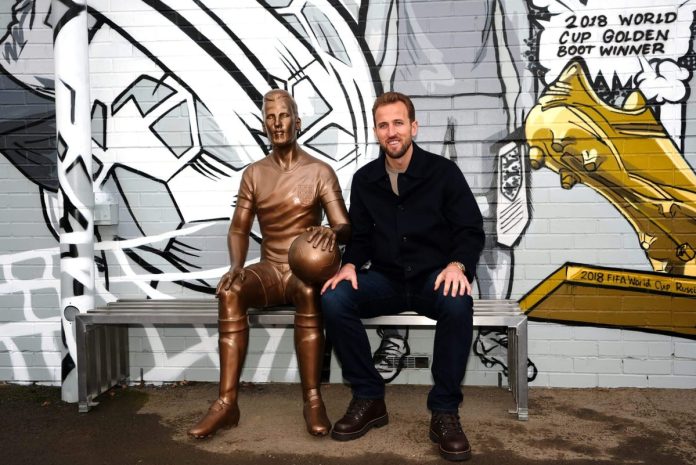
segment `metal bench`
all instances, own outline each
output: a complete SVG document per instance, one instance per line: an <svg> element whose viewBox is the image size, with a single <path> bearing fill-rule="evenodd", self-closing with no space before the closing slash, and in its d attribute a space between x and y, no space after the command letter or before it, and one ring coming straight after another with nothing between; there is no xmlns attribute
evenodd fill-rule
<svg viewBox="0 0 696 465"><path fill-rule="evenodd" d="M77 354L79 412L86 412L96 404L95 398L129 377L128 327L134 325L217 325L217 301L213 299L177 299L173 300L121 300L93 310L75 315ZM527 343L527 319L516 301L508 300L475 300L473 322L475 327L506 327L508 336L507 359L509 376L507 381L517 407L509 411L521 420L528 420ZM270 309L250 309L248 313L250 327L272 327L293 326L294 309L290 307L277 307ZM405 312L400 314L363 320L368 326L385 325L435 327L435 321L412 312Z"/></svg>

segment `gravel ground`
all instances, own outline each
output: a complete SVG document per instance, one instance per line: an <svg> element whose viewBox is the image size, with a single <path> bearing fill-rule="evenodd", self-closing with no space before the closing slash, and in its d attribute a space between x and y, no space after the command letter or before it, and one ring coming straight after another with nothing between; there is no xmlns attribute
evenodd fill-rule
<svg viewBox="0 0 696 465"><path fill-rule="evenodd" d="M218 392L215 384L185 383L160 387L131 387L112 390L102 397L100 404L87 414L78 414L77 405L60 402L60 388L0 384L0 464L71 464L167 464L244 465L249 464L356 465L449 463L439 457L436 448L428 439L429 414L424 406L428 386L396 385L387 387L387 404L390 416L389 426L371 432L358 440L342 443L326 438L314 438L305 432L302 417L300 387L294 384L243 384L240 394L241 421L237 428L222 431L209 440L191 440L185 432L205 411ZM472 464L607 464L649 464L696 465L696 390L622 389L530 389L530 421L522 422L506 412L513 406L510 393L502 389L466 387L464 404L461 409L462 422L473 448ZM350 397L349 389L341 385L327 385L322 388L330 418L335 421L342 416Z"/></svg>

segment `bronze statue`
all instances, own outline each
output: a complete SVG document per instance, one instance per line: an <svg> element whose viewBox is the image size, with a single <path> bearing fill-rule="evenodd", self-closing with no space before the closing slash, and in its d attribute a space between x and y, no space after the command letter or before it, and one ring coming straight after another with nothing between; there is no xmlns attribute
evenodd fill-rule
<svg viewBox="0 0 696 465"><path fill-rule="evenodd" d="M238 424L240 414L237 402L239 380L248 344L249 331L247 309L251 306L267 306L291 303L296 306L294 338L304 402L303 411L308 433L320 436L327 435L331 427L320 392L320 378L324 339L319 304L319 293L317 288L300 280L291 272L288 262L288 249L295 238L306 231L312 231L308 239L316 249L333 250L337 241L344 243L350 238L349 220L337 177L329 165L307 154L296 142L301 123L294 98L285 90L273 90L265 94L263 104L264 129L273 149L267 157L248 166L243 174L236 205L228 234L228 244L231 266L221 279L217 288L219 303L219 338L220 374L219 397L211 406L206 414L188 433L195 438L209 437L221 428L230 428ZM260 262L244 268L254 216L258 216L262 237ZM320 226L322 208L326 212L331 228Z"/></svg>

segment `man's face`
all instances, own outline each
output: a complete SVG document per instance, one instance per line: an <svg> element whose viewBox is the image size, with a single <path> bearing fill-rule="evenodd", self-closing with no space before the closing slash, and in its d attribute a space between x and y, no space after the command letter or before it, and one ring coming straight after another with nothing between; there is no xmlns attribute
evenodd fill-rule
<svg viewBox="0 0 696 465"><path fill-rule="evenodd" d="M410 121L408 114L408 110L405 104L401 102L395 102L395 103L384 105L377 108L375 114L375 125L374 132L380 146L387 156L394 159L398 159L409 153L412 149L412 139L416 136L418 125L416 121Z"/></svg>
<svg viewBox="0 0 696 465"><path fill-rule="evenodd" d="M291 101L287 97L277 96L275 99L265 102L264 109L264 129L267 136L273 147L284 147L289 145L293 145L296 141L297 133L300 128L300 119L294 113Z"/></svg>

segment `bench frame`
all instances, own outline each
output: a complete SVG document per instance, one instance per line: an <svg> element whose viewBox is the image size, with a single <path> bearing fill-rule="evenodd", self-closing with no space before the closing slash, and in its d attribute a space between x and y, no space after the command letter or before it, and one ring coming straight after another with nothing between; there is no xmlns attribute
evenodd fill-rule
<svg viewBox="0 0 696 465"><path fill-rule="evenodd" d="M94 398L130 378L128 332L128 327L135 325L210 325L217 326L218 311L216 299L176 299L172 300L120 300L75 316L76 330L79 412L87 412L98 403ZM509 412L523 420L528 420L527 339L527 316L521 311L517 302L510 300L475 300L473 323L475 327L506 327L508 339L507 356L508 374L508 385L517 406ZM292 327L294 320L294 308L285 306L265 309L249 309L248 315L250 327ZM412 312L397 314L362 320L365 326L389 325L423 327L435 327L436 321Z"/></svg>

